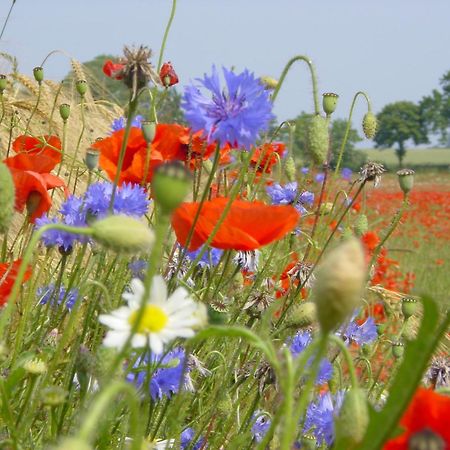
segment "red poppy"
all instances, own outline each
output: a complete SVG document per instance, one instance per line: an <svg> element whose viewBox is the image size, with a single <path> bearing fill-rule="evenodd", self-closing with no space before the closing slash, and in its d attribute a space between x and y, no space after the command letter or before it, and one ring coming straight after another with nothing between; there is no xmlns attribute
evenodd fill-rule
<svg viewBox="0 0 450 450"><path fill-rule="evenodd" d="M411 402L399 423L405 431L401 435L388 441L383 448L385 450L407 450L412 447L409 444L411 440L420 438L420 433L433 433L437 441L441 440L445 445L445 449L450 449L450 428L448 422L450 415L450 397L439 394L430 389L418 388Z"/></svg>
<svg viewBox="0 0 450 450"><path fill-rule="evenodd" d="M111 78L113 78L117 80L121 80L123 78L122 73L123 67L124 69L124 64L116 63L114 63L110 60L106 60L103 66L103 73L107 76Z"/></svg>
<svg viewBox="0 0 450 450"><path fill-rule="evenodd" d="M234 200L228 213L211 242L211 246L216 248L241 250L245 251L254 250L282 238L296 226L300 215L294 207L287 205L267 205L257 201L253 202ZM205 243L212 232L229 200L223 197L204 202L189 245L189 251L195 250ZM185 246L199 206L199 202L183 203L175 211L172 218L172 224L179 242Z"/></svg>
<svg viewBox="0 0 450 450"><path fill-rule="evenodd" d="M44 156L54 161L54 165L52 168L57 164L61 162L62 155L61 152L61 140L56 136L48 135L36 137L33 136L21 135L13 142L12 147L15 152L19 154L34 155L39 155Z"/></svg>
<svg viewBox="0 0 450 450"><path fill-rule="evenodd" d="M171 63L172 62L165 62L161 67L159 74L163 86L168 87L172 86L178 83L179 79Z"/></svg>
<svg viewBox="0 0 450 450"><path fill-rule="evenodd" d="M370 253L374 251L377 246L380 242L380 238L378 236L376 232L368 231L361 237L362 241L366 248Z"/></svg>
<svg viewBox="0 0 450 450"><path fill-rule="evenodd" d="M21 262L21 260L17 260L10 263L0 263L0 307L6 304L9 296L13 287ZM27 281L31 275L31 269L32 268L28 267L23 278L23 282Z"/></svg>
<svg viewBox="0 0 450 450"><path fill-rule="evenodd" d="M279 162L285 150L285 143L266 143L256 149L251 159L251 166L256 167L257 172L264 173L271 173L272 167L278 162Z"/></svg>

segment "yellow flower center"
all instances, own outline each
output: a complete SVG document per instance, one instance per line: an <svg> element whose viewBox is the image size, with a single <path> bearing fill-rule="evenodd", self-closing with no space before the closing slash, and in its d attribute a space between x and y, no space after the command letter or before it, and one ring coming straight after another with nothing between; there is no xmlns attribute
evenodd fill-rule
<svg viewBox="0 0 450 450"><path fill-rule="evenodd" d="M150 304L145 306L144 312L139 325L137 329L137 333L145 334L144 333L158 332L164 328L168 320L168 316L160 306ZM132 327L136 322L138 316L138 312L136 309L129 317L128 321Z"/></svg>

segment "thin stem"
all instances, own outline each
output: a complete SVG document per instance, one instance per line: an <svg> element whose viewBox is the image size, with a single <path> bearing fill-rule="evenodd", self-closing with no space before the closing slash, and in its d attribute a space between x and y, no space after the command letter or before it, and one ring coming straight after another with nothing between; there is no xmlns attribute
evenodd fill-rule
<svg viewBox="0 0 450 450"><path fill-rule="evenodd" d="M0 40L2 39L6 26L8 22L14 6L16 2L16 0L12 0L12 4L11 5L8 13L2 28L0 35Z"/></svg>
<svg viewBox="0 0 450 450"><path fill-rule="evenodd" d="M37 98L35 104L26 124L24 134L25 136L28 132L29 127L32 119L37 110L40 100L42 93L42 82L39 82L38 85L38 93Z"/></svg>
<svg viewBox="0 0 450 450"><path fill-rule="evenodd" d="M352 388L358 388L358 382L355 368L352 357L347 347L343 341L338 337L333 334L330 334L329 338L337 345L343 353L349 370L351 380L351 384Z"/></svg>
<svg viewBox="0 0 450 450"><path fill-rule="evenodd" d="M160 50L157 68L159 72L161 67L163 56L165 49L167 40L171 25L175 16L177 0L172 0L172 4L170 16L164 34Z"/></svg>

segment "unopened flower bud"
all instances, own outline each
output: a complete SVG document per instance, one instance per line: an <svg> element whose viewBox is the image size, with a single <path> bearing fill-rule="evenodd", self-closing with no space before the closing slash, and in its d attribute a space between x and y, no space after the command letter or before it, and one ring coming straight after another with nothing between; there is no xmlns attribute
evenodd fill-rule
<svg viewBox="0 0 450 450"><path fill-rule="evenodd" d="M39 375L44 374L47 370L47 366L44 361L41 360L36 358L27 361L23 364L23 368L29 373L33 375Z"/></svg>
<svg viewBox="0 0 450 450"><path fill-rule="evenodd" d="M261 76L260 79L261 84L263 85L266 90L274 90L277 88L278 84L278 80L272 77L268 76Z"/></svg>
<svg viewBox="0 0 450 450"><path fill-rule="evenodd" d="M329 333L343 323L361 303L361 298L366 278L366 268L364 252L359 240L355 238L351 238L342 242L334 249L327 254L317 273L313 291L317 308L318 320L323 333Z"/></svg>
<svg viewBox="0 0 450 450"><path fill-rule="evenodd" d="M63 104L61 104L59 108L60 115L63 121L66 122L70 115L70 105L65 103Z"/></svg>
<svg viewBox="0 0 450 450"><path fill-rule="evenodd" d="M15 195L15 189L13 179L11 174L8 168L4 163L0 161L0 234L5 233L8 229L12 219L14 211Z"/></svg>
<svg viewBox="0 0 450 450"><path fill-rule="evenodd" d="M323 96L323 101L322 103L323 109L327 116L331 115L335 110L336 108L339 95L338 95L334 93L324 93Z"/></svg>
<svg viewBox="0 0 450 450"><path fill-rule="evenodd" d="M142 133L147 144L149 144L153 142L156 132L156 122L152 121L142 121L141 126Z"/></svg>
<svg viewBox="0 0 450 450"><path fill-rule="evenodd" d="M397 170L398 179L400 187L402 190L404 194L408 194L412 189L414 184L414 174L415 174L414 170L410 169L402 169L398 171Z"/></svg>
<svg viewBox="0 0 450 450"><path fill-rule="evenodd" d="M311 302L307 301L296 305L290 310L287 316L285 323L287 327L300 328L307 327L313 324L317 319L316 303Z"/></svg>
<svg viewBox="0 0 450 450"><path fill-rule="evenodd" d="M161 208L164 213L169 213L179 206L188 193L190 186L190 174L183 164L177 161L162 164L155 169L152 182L152 194L156 202Z"/></svg>
<svg viewBox="0 0 450 450"><path fill-rule="evenodd" d="M369 420L369 413L366 396L363 389L357 387L349 390L345 395L342 406L340 410L338 418L336 420L336 441L337 445L348 450L357 449L359 445L362 441L368 426Z"/></svg>
<svg viewBox="0 0 450 450"><path fill-rule="evenodd" d="M86 80L79 80L77 81L76 82L76 89L80 96L83 98L87 91L87 84Z"/></svg>
<svg viewBox="0 0 450 450"><path fill-rule="evenodd" d="M365 114L362 124L364 134L365 134L366 138L371 139L375 136L377 129L377 119L375 115L371 112L370 111Z"/></svg>
<svg viewBox="0 0 450 450"><path fill-rule="evenodd" d="M393 342L392 345L392 351L393 355L396 359L400 359L403 356L404 352L404 344L401 342Z"/></svg>
<svg viewBox="0 0 450 450"><path fill-rule="evenodd" d="M327 120L317 113L310 121L307 131L307 136L306 148L314 162L318 165L323 165L326 161L329 143L328 126Z"/></svg>
<svg viewBox="0 0 450 450"><path fill-rule="evenodd" d="M84 162L85 162L86 166L90 172L91 171L94 170L98 168L100 153L97 149L91 147L87 149Z"/></svg>
<svg viewBox="0 0 450 450"><path fill-rule="evenodd" d="M376 323L376 328L378 336L380 336L384 334L386 330L387 327L385 323L378 323L377 325Z"/></svg>
<svg viewBox="0 0 450 450"><path fill-rule="evenodd" d="M405 318L407 319L415 314L417 310L418 305L417 300L411 297L406 297L402 299L402 305L401 303L402 312Z"/></svg>
<svg viewBox="0 0 450 450"><path fill-rule="evenodd" d="M288 156L285 161L285 165L284 166L286 175L289 181L292 182L296 180L296 167L294 158L292 156Z"/></svg>
<svg viewBox="0 0 450 450"><path fill-rule="evenodd" d="M39 84L42 83L42 82L44 78L44 70L42 67L38 66L33 69L33 74L35 79Z"/></svg>
<svg viewBox="0 0 450 450"><path fill-rule="evenodd" d="M51 386L44 388L41 392L41 399L44 404L50 406L58 406L62 404L66 401L67 391L59 386Z"/></svg>
<svg viewBox="0 0 450 450"><path fill-rule="evenodd" d="M71 437L69 438L64 438L56 447L52 447L52 450L93 450L93 447L80 438L75 437Z"/></svg>
<svg viewBox="0 0 450 450"><path fill-rule="evenodd" d="M356 235L360 237L365 234L368 230L368 220L366 215L362 214L356 218L354 225L354 228Z"/></svg>
<svg viewBox="0 0 450 450"><path fill-rule="evenodd" d="M113 215L97 221L92 224L92 235L95 240L105 247L118 252L129 253L140 253L149 252L153 245L155 237L153 231L141 221L131 217L123 215Z"/></svg>
<svg viewBox="0 0 450 450"><path fill-rule="evenodd" d="M0 94L4 94L3 93L7 86L7 79L6 75L2 74L0 74Z"/></svg>
<svg viewBox="0 0 450 450"><path fill-rule="evenodd" d="M159 73L160 79L164 87L169 87L174 85L178 83L179 79L170 61L162 65Z"/></svg>
<svg viewBox="0 0 450 450"><path fill-rule="evenodd" d="M322 216L330 214L333 208L333 203L329 202L325 202L320 205L319 214Z"/></svg>

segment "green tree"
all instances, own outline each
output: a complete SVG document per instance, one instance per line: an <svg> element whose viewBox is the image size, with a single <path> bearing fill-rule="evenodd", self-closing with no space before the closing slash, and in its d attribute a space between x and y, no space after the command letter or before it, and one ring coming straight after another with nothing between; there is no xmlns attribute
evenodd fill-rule
<svg viewBox="0 0 450 450"><path fill-rule="evenodd" d="M83 63L83 69L93 95L95 99L103 99L117 104L126 109L129 97L129 90L124 83L106 76L102 70L104 62L107 60L117 61L119 57L107 54L102 54L87 62ZM156 102L158 105L158 120L162 123L175 123L184 124L185 122L183 113L181 109L181 96L174 87L165 90L161 88ZM138 109L138 114L148 115L148 110L150 106L149 96L144 93ZM65 78L65 82L72 82L74 75L72 70Z"/></svg>
<svg viewBox="0 0 450 450"><path fill-rule="evenodd" d="M374 138L377 147L390 147L397 144L396 153L399 161L399 165L402 166L406 151L405 145L408 140L412 140L415 144L428 143L427 130L419 106L409 101L401 101L386 105L381 112L377 115L378 123L378 131Z"/></svg>
<svg viewBox="0 0 450 450"><path fill-rule="evenodd" d="M296 157L305 163L309 163L307 152L305 151L306 143L306 132L309 122L313 115L303 112L298 116L289 122L296 125L293 140L293 152ZM354 128L350 128L347 141L344 152L341 167L348 167L355 170L359 169L365 162L366 156L361 152L355 150L355 144L361 141L362 139ZM343 119L336 119L332 121L330 129L330 138L332 153L332 158L331 165L336 162L345 132L347 121ZM289 138L289 133L288 128L284 127L280 134L283 140L287 142Z"/></svg>

